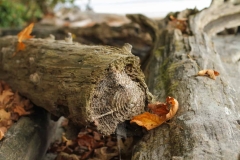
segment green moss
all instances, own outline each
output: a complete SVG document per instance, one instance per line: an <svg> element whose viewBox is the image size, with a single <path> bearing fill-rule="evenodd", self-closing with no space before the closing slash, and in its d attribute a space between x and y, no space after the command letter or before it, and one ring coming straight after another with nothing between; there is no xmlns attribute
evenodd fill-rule
<svg viewBox="0 0 240 160"><path fill-rule="evenodd" d="M173 95L177 88L179 83L180 82L176 81L174 77L176 73L176 69L182 65L182 62L177 62L175 63L170 61L170 58L166 58L163 62L161 66L159 68L159 75L157 79L158 82L157 89L161 91L165 90L165 95L163 96L169 96Z"/></svg>
<svg viewBox="0 0 240 160"><path fill-rule="evenodd" d="M179 41L175 41L174 45L175 49L176 52L181 51L185 48L184 47L183 43Z"/></svg>

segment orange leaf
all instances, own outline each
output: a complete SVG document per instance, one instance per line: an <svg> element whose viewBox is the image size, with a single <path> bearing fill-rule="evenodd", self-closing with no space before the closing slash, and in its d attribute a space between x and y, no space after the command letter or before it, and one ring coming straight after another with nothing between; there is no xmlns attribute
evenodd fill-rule
<svg viewBox="0 0 240 160"><path fill-rule="evenodd" d="M166 116L167 121L168 120L172 118L176 113L179 107L178 101L175 99L169 96L166 98L166 102L171 105L171 108L169 112Z"/></svg>
<svg viewBox="0 0 240 160"><path fill-rule="evenodd" d="M17 46L17 52L20 51L24 50L26 46L23 42L19 42Z"/></svg>
<svg viewBox="0 0 240 160"><path fill-rule="evenodd" d="M217 78L215 77L219 75L219 72L215 71L216 70L207 69L205 70L203 70L199 71L197 75L200 76L209 76L210 78L215 80Z"/></svg>
<svg viewBox="0 0 240 160"><path fill-rule="evenodd" d="M139 126L143 126L144 127L148 130L150 130L159 126L166 121L166 117L165 116L161 117L155 114L152 114L148 112L145 112L145 113L135 116L134 116L130 122L130 123L134 123L134 122L138 124Z"/></svg>
<svg viewBox="0 0 240 160"><path fill-rule="evenodd" d="M0 127L0 139L1 141L7 131L7 128L5 127Z"/></svg>
<svg viewBox="0 0 240 160"><path fill-rule="evenodd" d="M29 39L34 37L30 35L32 31L34 24L35 23L31 23L30 25L23 30L18 34L18 42L22 42L24 40Z"/></svg>
<svg viewBox="0 0 240 160"><path fill-rule="evenodd" d="M11 113L10 112L6 112L4 109L0 109L0 121L6 120L10 119Z"/></svg>
<svg viewBox="0 0 240 160"><path fill-rule="evenodd" d="M166 121L172 118L176 113L178 109L179 105L177 100L173 98L168 96L166 99L166 103L163 103L157 102L157 104L150 104L150 106L149 108L156 114L152 114L148 112L146 112L144 113L133 117L130 123L136 123L140 126L142 126L146 128L148 130L150 130L159 126ZM168 111L167 112L167 107L170 106L170 110Z"/></svg>
<svg viewBox="0 0 240 160"><path fill-rule="evenodd" d="M19 33L18 34L18 43L16 51L12 56L12 57L16 55L18 51L20 51L24 50L26 46L25 45L23 42L23 41L34 37L30 35L32 31L34 24L35 23L32 23L24 29Z"/></svg>
<svg viewBox="0 0 240 160"><path fill-rule="evenodd" d="M152 110L151 111L155 114L160 115L158 116L167 115L165 114L169 113L169 108L167 104L165 103L155 102L157 103L149 104L148 103L148 108Z"/></svg>
<svg viewBox="0 0 240 160"><path fill-rule="evenodd" d="M13 110L14 112L19 114L19 116L22 116L31 114L31 112L27 111L22 107L20 106L16 106Z"/></svg>

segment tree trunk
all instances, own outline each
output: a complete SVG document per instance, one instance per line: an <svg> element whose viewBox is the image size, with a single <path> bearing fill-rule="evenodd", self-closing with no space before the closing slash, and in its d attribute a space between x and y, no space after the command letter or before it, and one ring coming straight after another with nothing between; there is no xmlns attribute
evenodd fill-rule
<svg viewBox="0 0 240 160"><path fill-rule="evenodd" d="M16 38L11 36L2 38L0 40L1 55L0 60L0 79L5 80L11 87L30 99L35 104L44 108L56 116L64 116L70 119L77 124L82 125L87 125L91 122L94 122L98 129L105 134L108 135L114 132L118 123L132 118L132 116L142 113L146 105L151 99L151 95L149 92L144 80L144 76L140 69L139 62L139 58L131 54L131 45L126 44L121 48L102 46L91 46L81 45L77 43L71 43L63 41L58 41L42 39L33 39L26 41L26 49L16 54L16 56L12 57L16 45Z"/></svg>
<svg viewBox="0 0 240 160"><path fill-rule="evenodd" d="M239 97L240 93L239 80L240 71L239 67L240 51L239 43L240 36L214 36L218 32L226 28L235 27L240 25L240 5L235 5L231 2L220 3L212 3L212 6L189 18L189 24L192 35L183 35L180 30L176 29L172 30L168 29L159 31L159 40L156 44L156 49L151 56L145 71L147 74L147 83L151 92L160 100L164 101L167 96L172 96L178 100L180 107L176 116L170 122L148 132L134 148L132 160L147 160L152 159L156 160L163 159L206 159L210 160L225 159L237 160L239 158L240 148L240 101ZM220 76L215 80L205 77L199 77L193 76L203 69L213 69L220 72Z"/></svg>

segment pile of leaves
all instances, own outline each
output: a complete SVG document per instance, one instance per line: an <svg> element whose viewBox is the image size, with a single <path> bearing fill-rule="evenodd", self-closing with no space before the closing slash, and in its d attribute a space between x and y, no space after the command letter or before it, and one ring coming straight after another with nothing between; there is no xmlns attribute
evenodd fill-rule
<svg viewBox="0 0 240 160"><path fill-rule="evenodd" d="M132 137L126 138L121 138L114 134L109 136L104 136L100 133L93 127L89 128L85 128L81 129L81 130L76 138L70 140L66 138L65 133L62 137L62 141L55 141L50 147L48 151L48 153L53 153L57 154L56 160L68 159L75 160L81 159L82 160L86 159L93 160L101 160L99 159L108 160L115 160L119 159L120 156L125 157L129 156L129 153L131 153L131 150L133 139Z"/></svg>
<svg viewBox="0 0 240 160"><path fill-rule="evenodd" d="M7 84L3 81L0 80L0 140L2 140L6 132L11 126L14 122L15 122L22 116L28 115L32 113L32 109L33 105L29 100L22 97L16 92L14 93L11 89L8 84Z"/></svg>

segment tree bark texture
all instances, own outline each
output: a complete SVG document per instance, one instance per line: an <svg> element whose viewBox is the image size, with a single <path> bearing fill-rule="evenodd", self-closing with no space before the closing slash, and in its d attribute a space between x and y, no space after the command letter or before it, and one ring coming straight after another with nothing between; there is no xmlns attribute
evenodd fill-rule
<svg viewBox="0 0 240 160"><path fill-rule="evenodd" d="M239 97L240 93L239 81L240 69L240 57L239 36L216 36L217 33L225 28L240 26L240 5L233 4L232 1L220 3L214 3L208 8L189 18L189 24L192 35L183 35L180 30L160 29L158 37L159 41L154 44L156 49L151 56L145 69L147 79L147 83L151 92L155 95L157 100L163 100L168 96L172 96L178 100L180 108L175 116L170 122L148 132L134 148L132 160L148 160L171 159L175 160L192 159L197 160L201 159L216 160L230 159L235 160L239 159L240 151L240 101ZM213 69L220 72L220 76L215 80L205 77L199 77L193 76L203 69Z"/></svg>
<svg viewBox="0 0 240 160"><path fill-rule="evenodd" d="M77 124L82 125L86 125L93 121L99 130L105 134L110 134L114 132L118 123L132 118L132 116L142 113L146 104L152 99L144 80L144 75L141 70L139 64L139 58L135 56L131 53L131 44L126 44L121 48L105 46L91 46L81 45L77 43L71 43L64 41L60 41L41 39L31 39L25 42L27 48L23 51L19 52L16 56L12 57L13 52L14 54L17 38L11 36L0 39L1 56L0 59L0 79L5 80L11 87L30 99L35 104L44 108L56 116L64 116L70 119Z"/></svg>

